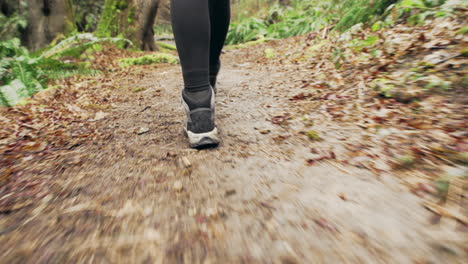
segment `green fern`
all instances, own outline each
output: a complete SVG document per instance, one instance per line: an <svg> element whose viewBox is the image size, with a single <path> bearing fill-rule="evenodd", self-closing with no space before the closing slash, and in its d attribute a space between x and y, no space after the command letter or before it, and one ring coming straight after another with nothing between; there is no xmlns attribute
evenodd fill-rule
<svg viewBox="0 0 468 264"><path fill-rule="evenodd" d="M230 45L235 44L242 43L255 40L268 34L267 26L263 20L253 17L240 22L241 23L237 23L232 24L227 36L226 43Z"/></svg>
<svg viewBox="0 0 468 264"><path fill-rule="evenodd" d="M126 43L132 46L132 42L126 39L117 37L115 38L108 37L104 38L99 38L90 33L83 33L81 34L77 34L68 38L63 40L49 49L43 52L40 58L58 58L66 56L70 56L77 57L82 54L86 50L92 48L97 45L103 43L110 43L120 45L118 44Z"/></svg>
<svg viewBox="0 0 468 264"><path fill-rule="evenodd" d="M25 15L18 12L16 12L7 16L0 12L0 41L8 40L20 36L22 30L26 29L27 25L27 19ZM25 2L21 0L18 4L21 6L20 9L24 9Z"/></svg>
<svg viewBox="0 0 468 264"><path fill-rule="evenodd" d="M334 25L337 30L343 31L358 23L368 23L378 19L390 5L397 2L397 0L349 0L345 1L339 0L314 1L310 0L294 0L289 7L280 6L279 4L274 5L266 11L265 15L257 17L246 18L236 22L232 23L227 38L226 43L231 45L255 40L261 37L269 39L280 39L300 35Z"/></svg>
<svg viewBox="0 0 468 264"><path fill-rule="evenodd" d="M11 106L8 101L5 97L0 87L0 106Z"/></svg>
<svg viewBox="0 0 468 264"><path fill-rule="evenodd" d="M66 56L78 56L88 49L93 49L102 42L115 43L129 42L128 40L117 38L97 38L90 34L78 34L62 41L39 54L30 54L28 50L21 46L19 39L11 39L7 41L0 42L0 84L0 105L11 106L26 98L31 96L43 89L47 86L47 81L51 79L65 78L77 74L96 74L100 72L90 69L86 65L61 62L60 58Z"/></svg>

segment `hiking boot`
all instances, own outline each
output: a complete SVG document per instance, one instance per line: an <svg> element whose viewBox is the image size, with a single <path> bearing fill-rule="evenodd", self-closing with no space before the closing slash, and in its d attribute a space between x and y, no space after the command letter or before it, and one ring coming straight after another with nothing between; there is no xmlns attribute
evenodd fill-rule
<svg viewBox="0 0 468 264"><path fill-rule="evenodd" d="M196 92L195 93L182 91L182 101L187 117L184 128L186 136L188 137L190 146L193 148L203 148L216 147L219 143L218 132L215 123L215 94L213 89L211 86L210 89L206 91Z"/></svg>

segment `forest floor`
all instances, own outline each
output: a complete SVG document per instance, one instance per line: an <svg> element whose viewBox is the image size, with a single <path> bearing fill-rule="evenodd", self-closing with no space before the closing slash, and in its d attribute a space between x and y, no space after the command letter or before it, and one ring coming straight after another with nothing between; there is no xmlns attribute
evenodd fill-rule
<svg viewBox="0 0 468 264"><path fill-rule="evenodd" d="M149 65L121 69L114 58L134 55L110 49L99 55L95 63L107 69L102 76L90 77L74 77L61 82L67 89L52 89L38 95L27 105L1 110L2 134L0 209L0 263L371 263L461 263L467 258L466 163L466 125L462 87L437 93L417 90L419 82L415 82L410 96L419 96L416 101L403 92L385 98L369 88L374 80L401 81L387 73L408 72L418 64L426 75L435 74L456 82L466 60L457 48L466 38L443 44L444 39L457 39L443 28L431 35L419 35L437 29L440 22L431 28L410 29L398 28L389 36L409 34L405 39L396 41L398 49L406 48L404 57L355 58L352 66L349 61L329 60L334 45L324 42L325 32L225 51L217 98L217 122L223 142L217 149L190 150L182 131L184 117L180 102L181 74L179 65ZM426 73L428 65L420 63L425 57L441 50L446 51L430 67L433 71ZM421 47L432 41L440 48Z"/></svg>

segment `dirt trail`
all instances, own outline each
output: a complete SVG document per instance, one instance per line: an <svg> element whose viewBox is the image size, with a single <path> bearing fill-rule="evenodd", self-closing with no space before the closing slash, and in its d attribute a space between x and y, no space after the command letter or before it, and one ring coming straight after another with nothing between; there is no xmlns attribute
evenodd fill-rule
<svg viewBox="0 0 468 264"><path fill-rule="evenodd" d="M188 149L182 130L183 116L179 102L180 74L178 65L145 74L140 81L122 81L122 85L149 88L138 97L116 106L103 122L101 128L114 135L111 140L79 147L64 158L76 160L75 165L54 176L51 194L37 202L36 208L26 215L12 213L1 221L0 262L5 263L455 263L463 260L462 237L449 230L443 231L429 225L430 214L422 207L420 198L412 194L391 175L379 178L367 171L328 162L309 167L304 161L310 155L310 145L300 137L292 136L278 144L274 137L292 134L291 127L298 126L293 122L288 126L276 126L269 120L272 116L290 111L289 97L292 93L292 69L267 69L253 63L226 63L221 74L217 102L218 125L224 142L218 149L198 151ZM321 120L319 125L328 128L327 143L333 145L336 138L355 136L355 132L330 121ZM236 51L230 51L227 56L236 56Z"/></svg>

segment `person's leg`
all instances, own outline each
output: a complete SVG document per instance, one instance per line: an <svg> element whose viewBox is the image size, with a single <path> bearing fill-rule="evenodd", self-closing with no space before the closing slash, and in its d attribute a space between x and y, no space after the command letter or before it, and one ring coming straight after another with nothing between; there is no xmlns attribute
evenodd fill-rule
<svg viewBox="0 0 468 264"><path fill-rule="evenodd" d="M214 120L214 93L209 82L209 66L210 36L211 30L209 10L209 0L172 0L171 7L173 30L181 63L184 81L184 88L182 92L183 103L187 114L187 119L185 125L185 131L192 147L201 147L218 144L217 131Z"/></svg>
<svg viewBox="0 0 468 264"><path fill-rule="evenodd" d="M183 72L185 88L188 91L193 92L209 90L209 62L210 40L210 31L209 0L172 0L171 7L172 26Z"/></svg>
<svg viewBox="0 0 468 264"><path fill-rule="evenodd" d="M210 0L209 7L211 26L210 53L210 67L209 71L210 79L210 84L214 87L216 84L216 78L220 69L221 64L219 58L225 41L229 26L230 22L230 0Z"/></svg>

